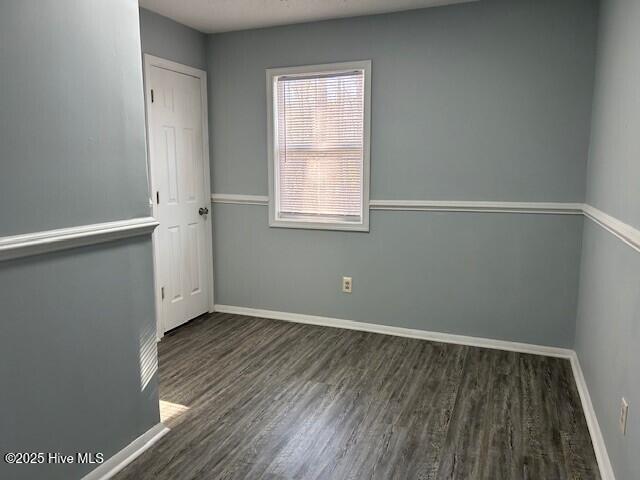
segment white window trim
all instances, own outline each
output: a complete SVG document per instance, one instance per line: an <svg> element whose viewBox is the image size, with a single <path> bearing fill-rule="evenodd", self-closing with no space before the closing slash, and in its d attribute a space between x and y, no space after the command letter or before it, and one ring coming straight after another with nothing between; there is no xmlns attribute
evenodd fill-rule
<svg viewBox="0 0 640 480"><path fill-rule="evenodd" d="M267 124L268 159L269 225L272 227L327 230L354 231L369 232L370 165L371 86L371 60L360 61L268 69L266 70ZM362 213L360 223L338 222L332 220L326 221L311 222L304 220L281 220L276 218L276 188L275 183L277 178L275 161L276 157L274 137L275 130L274 105L274 77L285 75L305 75L311 73L336 73L350 70L364 70L364 103L363 164Z"/></svg>

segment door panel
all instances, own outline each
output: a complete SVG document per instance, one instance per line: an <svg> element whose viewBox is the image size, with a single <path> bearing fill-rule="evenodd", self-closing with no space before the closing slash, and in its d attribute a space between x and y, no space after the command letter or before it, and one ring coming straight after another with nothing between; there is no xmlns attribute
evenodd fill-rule
<svg viewBox="0 0 640 480"><path fill-rule="evenodd" d="M167 272L168 276L168 291L170 302L175 303L183 300L182 262L183 252L181 238L180 226L172 226L167 229L168 235L167 247L168 265L169 268Z"/></svg>
<svg viewBox="0 0 640 480"><path fill-rule="evenodd" d="M186 201L192 204L199 201L197 187L198 184L197 179L198 171L199 171L193 145L194 143L194 134L192 129L183 129L183 135L186 161L187 161L185 174L186 178L186 192L185 190Z"/></svg>
<svg viewBox="0 0 640 480"><path fill-rule="evenodd" d="M188 225L188 235L189 245L188 249L189 253L189 266L188 270L190 274L190 294L195 294L199 293L201 289L200 274L200 263L198 242L199 228L199 223Z"/></svg>
<svg viewBox="0 0 640 480"><path fill-rule="evenodd" d="M178 184L178 172L176 145L176 141L175 128L171 126L163 126L164 140L165 140L164 149L164 156L166 159L167 193L167 202L170 204L177 204L178 202L179 189Z"/></svg>
<svg viewBox="0 0 640 480"><path fill-rule="evenodd" d="M203 142L202 103L199 78L151 65L149 74L150 84L154 98L149 110L150 133L153 144L151 159L155 187L158 192L156 210L160 225L157 231L158 273L165 295L162 305L162 314L164 331L174 328L199 315L208 311L210 288L207 262L211 262L207 247L207 229L211 229L210 216L198 214L201 207L210 207L210 196L207 187Z"/></svg>

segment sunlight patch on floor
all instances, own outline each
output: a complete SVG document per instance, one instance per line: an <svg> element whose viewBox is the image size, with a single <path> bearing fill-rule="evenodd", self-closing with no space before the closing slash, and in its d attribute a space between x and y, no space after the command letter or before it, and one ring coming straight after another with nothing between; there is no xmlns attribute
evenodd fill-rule
<svg viewBox="0 0 640 480"><path fill-rule="evenodd" d="M171 420L176 418L186 412L189 408L189 407L182 405L162 400L161 399L159 403L160 407L160 418L163 423Z"/></svg>

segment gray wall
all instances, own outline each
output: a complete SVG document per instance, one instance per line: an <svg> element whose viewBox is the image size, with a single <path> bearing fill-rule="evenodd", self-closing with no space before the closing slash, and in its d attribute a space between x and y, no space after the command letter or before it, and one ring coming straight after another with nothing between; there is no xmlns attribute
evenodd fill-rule
<svg viewBox="0 0 640 480"><path fill-rule="evenodd" d="M138 6L136 0L27 0L19 2L0 0L0 236L149 215L146 167ZM159 421L155 362L155 331L150 238L143 237L0 263L0 379L0 451L61 452L101 452L108 458ZM95 466L89 465L10 466L0 461L0 477L15 479L77 479Z"/></svg>
<svg viewBox="0 0 640 480"><path fill-rule="evenodd" d="M593 104L593 112L587 187L587 201L592 205L636 227L640 227L640 93L639 87L640 83L640 2L633 0L602 0L599 30L598 56Z"/></svg>
<svg viewBox="0 0 640 480"><path fill-rule="evenodd" d="M3 317L0 323L0 377L2 381L0 428L0 452L59 452L65 454L80 452L101 452L108 458L159 422L157 381L155 373L156 352L152 276L152 257L149 239L141 238L0 263L0 303ZM0 479L78 479L96 465L63 465L10 466L0 461Z"/></svg>
<svg viewBox="0 0 640 480"><path fill-rule="evenodd" d="M266 106L264 68L372 58L372 199L544 201L583 201L595 54L596 1L486 0L476 3L401 13L214 35L208 41L212 183L215 193L267 194ZM582 220L577 217L546 215L372 212L370 234L268 229L266 207L219 205L214 210L216 290L216 303L330 316L416 328L560 346L573 346ZM341 275L354 276L354 293L349 296L339 292Z"/></svg>
<svg viewBox="0 0 640 480"><path fill-rule="evenodd" d="M206 47L206 36L202 33L149 10L140 8L140 31L142 47L142 52L183 64L205 70L207 66Z"/></svg>
<svg viewBox="0 0 640 480"><path fill-rule="evenodd" d="M267 228L267 208L258 206L217 205L214 214L216 281L216 303L327 316L388 325L557 346L570 346L573 342L582 221L581 217L507 214L373 212L370 234ZM350 296L340 293L341 275L354 276L354 290Z"/></svg>
<svg viewBox="0 0 640 480"><path fill-rule="evenodd" d="M139 130L144 121L140 75L140 57L137 12L131 6L136 2L121 0L115 2L34 0L16 1L3 0L0 4L0 158L2 169L0 180L0 236L149 215L148 192L141 188L146 180L145 142Z"/></svg>
<svg viewBox="0 0 640 480"><path fill-rule="evenodd" d="M581 279L576 339L576 347L613 466L618 479L640 478L640 416L637 409L640 404L640 358L638 354L640 342L640 261L638 252L586 219L583 242ZM640 2L633 0L603 0L601 8L590 154L589 158L587 202L635 227L640 228L640 94L640 82ZM630 402L628 431L625 438L618 430L618 416L620 400L624 396Z"/></svg>
<svg viewBox="0 0 640 480"><path fill-rule="evenodd" d="M392 14L215 35L209 37L211 151L214 165L213 188L216 193L267 194L265 68L364 59L372 59L372 165L371 194L374 199L426 199L547 201L579 201L583 200L593 79L596 15L595 0L485 0L481 2Z"/></svg>
<svg viewBox="0 0 640 480"><path fill-rule="evenodd" d="M638 374L640 368L640 254L591 221L585 220L578 316L575 346L617 479L640 479L640 416L638 412L640 404L640 382ZM618 428L618 419L621 397L625 397L630 405L627 435L623 437Z"/></svg>

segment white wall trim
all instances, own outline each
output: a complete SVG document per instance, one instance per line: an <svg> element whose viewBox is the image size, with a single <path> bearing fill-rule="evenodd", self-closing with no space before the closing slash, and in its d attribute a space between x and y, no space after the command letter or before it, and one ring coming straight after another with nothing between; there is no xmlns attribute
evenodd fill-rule
<svg viewBox="0 0 640 480"><path fill-rule="evenodd" d="M82 478L81 480L108 480L117 474L170 431L170 429L163 424L159 423L153 427L132 442Z"/></svg>
<svg viewBox="0 0 640 480"><path fill-rule="evenodd" d="M504 213L527 213L550 214L567 214L578 215L582 213L582 204L578 203L522 202L473 201L441 201L419 200L371 200L370 208L374 210L417 211L471 212Z"/></svg>
<svg viewBox="0 0 640 480"><path fill-rule="evenodd" d="M371 79L372 63L370 59L364 60L326 64L271 68L265 69L266 91L268 166L267 170L268 184L268 195L271 200L268 204L269 227L369 232L370 204L370 154L371 120ZM346 73L354 70L363 72L363 139L361 207L361 217L359 222L340 221L335 218L316 218L316 221L301 218L289 219L281 217L279 209L279 186L278 137L277 107L278 101L275 86L279 77L286 76L314 75L319 73L328 74Z"/></svg>
<svg viewBox="0 0 640 480"><path fill-rule="evenodd" d="M264 195L251 195L229 194L211 194L211 200L213 203L234 204L240 204L261 205L268 206L268 196Z"/></svg>
<svg viewBox="0 0 640 480"><path fill-rule="evenodd" d="M584 215L617 237L631 247L640 252L640 230L588 204L564 202L507 202L485 201L453 201L419 200L370 200L369 205L370 210L391 211L459 212L499 213ZM212 194L210 200L214 203L263 205L268 205L268 196L260 195Z"/></svg>
<svg viewBox="0 0 640 480"><path fill-rule="evenodd" d="M563 358L570 361L598 464L602 480L615 480L614 474L585 380L575 351L570 349L467 336L381 325L327 317L234 306L217 304L214 311L219 312L300 323L362 331L448 343L501 350Z"/></svg>
<svg viewBox="0 0 640 480"><path fill-rule="evenodd" d="M27 256L35 255L60 250L101 243L134 236L149 234L155 229L158 223L153 217L138 218L93 224L43 231L12 236L0 237L0 261Z"/></svg>
<svg viewBox="0 0 640 480"><path fill-rule="evenodd" d="M460 201L399 200L369 200L369 210L412 211L475 212L503 213L534 213L565 214L582 215L582 204L578 203L521 202ZM268 196L258 195L218 194L212 194L211 199L213 203L268 205Z"/></svg>
<svg viewBox="0 0 640 480"><path fill-rule="evenodd" d="M203 70L156 56L145 53L143 55L144 60L147 64L157 66L169 70L182 73L186 75L189 75L199 79L202 78L206 78L206 72ZM145 85L146 88L151 88Z"/></svg>
<svg viewBox="0 0 640 480"><path fill-rule="evenodd" d="M569 349L499 340L436 332L377 324L320 316L292 313L227 305L215 304L215 312L226 313L279 320L299 323L362 331L397 336L420 339L444 343L448 343L534 354L570 359L573 351Z"/></svg>
<svg viewBox="0 0 640 480"><path fill-rule="evenodd" d="M584 414L586 419L602 480L615 480L615 476L606 447L605 443L590 396L588 388L576 352L572 351L570 360L574 377L581 401Z"/></svg>
<svg viewBox="0 0 640 480"><path fill-rule="evenodd" d="M586 204L583 207L584 215L617 237L632 248L639 252L640 252L640 231L632 226L590 205Z"/></svg>

